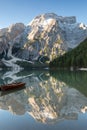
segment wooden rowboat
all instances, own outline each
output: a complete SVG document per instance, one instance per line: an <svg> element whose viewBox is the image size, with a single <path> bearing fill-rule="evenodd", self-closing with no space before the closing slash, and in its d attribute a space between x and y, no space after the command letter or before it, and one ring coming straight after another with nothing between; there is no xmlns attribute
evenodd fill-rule
<svg viewBox="0 0 87 130"><path fill-rule="evenodd" d="M25 86L25 83L21 82L16 82L18 83L14 83L3 85L1 85L0 88L1 91L5 91L13 89L21 88L21 87Z"/></svg>

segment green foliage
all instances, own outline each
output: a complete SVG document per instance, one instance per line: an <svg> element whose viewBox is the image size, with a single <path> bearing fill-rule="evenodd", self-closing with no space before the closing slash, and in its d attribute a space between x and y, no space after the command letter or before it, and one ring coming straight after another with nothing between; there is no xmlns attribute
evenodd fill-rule
<svg viewBox="0 0 87 130"><path fill-rule="evenodd" d="M87 66L87 39L86 39L81 43L79 43L81 44L74 49L66 53L62 56L59 57L55 59L51 62L50 61L50 65L49 65L52 69L53 67L57 68L61 68L59 67L64 68L69 68L73 67L74 69L84 67L86 68Z"/></svg>
<svg viewBox="0 0 87 130"><path fill-rule="evenodd" d="M42 64L36 61L37 62L31 63L30 63L26 61L18 61L15 63L22 67L26 70L38 69L42 69L48 67L48 64L44 63L45 64Z"/></svg>
<svg viewBox="0 0 87 130"><path fill-rule="evenodd" d="M26 69L31 69L32 68L32 64L28 62L24 61L18 61L15 63L22 67Z"/></svg>

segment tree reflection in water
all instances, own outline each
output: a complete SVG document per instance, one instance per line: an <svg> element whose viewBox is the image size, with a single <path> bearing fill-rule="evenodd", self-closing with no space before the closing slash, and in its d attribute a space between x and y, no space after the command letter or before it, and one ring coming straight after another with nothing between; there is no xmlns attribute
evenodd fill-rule
<svg viewBox="0 0 87 130"><path fill-rule="evenodd" d="M41 122L46 123L54 123L57 121L63 120L66 119L70 119L77 120L78 118L78 114L81 113L85 112L87 107L87 93L86 88L87 90L86 83L87 76L86 72L70 72L66 71L56 72L40 71L31 71L31 72L22 71L16 74L15 73L16 79L16 81L21 81L26 82L26 88L25 88L21 90L10 93L6 93L6 94L1 96L0 99L0 108L6 110L8 110L14 114L21 115L25 114L26 112L30 115L35 119ZM3 72L0 80L2 80L3 82L6 80L6 82L9 82L9 76L3 81L3 75L5 75ZM23 79L22 77L23 75Z"/></svg>

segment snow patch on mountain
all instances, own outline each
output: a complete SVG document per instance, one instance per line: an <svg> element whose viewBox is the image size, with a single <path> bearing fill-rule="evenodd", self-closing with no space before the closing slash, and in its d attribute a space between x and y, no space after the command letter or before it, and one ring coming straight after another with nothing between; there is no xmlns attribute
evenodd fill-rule
<svg viewBox="0 0 87 130"><path fill-rule="evenodd" d="M0 32L0 54L4 54L2 57L6 55L9 51L10 45L12 48L12 54L17 57L23 59L31 61L36 59L36 60L40 61L37 59L40 57L41 61L44 56L50 58L48 59L52 60L57 57L64 54L67 51L79 45L83 40L87 38L87 25L85 25L82 23L77 23L76 20L76 16L66 17L59 16L53 13L45 13L47 14L43 14L36 16L26 27L24 24L20 23L15 24L9 27L10 28L1 29Z"/></svg>

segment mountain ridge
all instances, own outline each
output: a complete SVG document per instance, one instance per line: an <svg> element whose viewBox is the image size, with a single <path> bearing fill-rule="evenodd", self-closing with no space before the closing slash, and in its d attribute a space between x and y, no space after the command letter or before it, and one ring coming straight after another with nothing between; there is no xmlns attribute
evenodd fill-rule
<svg viewBox="0 0 87 130"><path fill-rule="evenodd" d="M53 13L45 13L47 14L43 14L36 16L26 27L25 25L21 23L17 23L13 25L8 28L2 29L0 29L0 56L2 60L2 58L9 59L8 52L10 48L12 52L11 51L12 55L13 55L18 58L27 60L28 61L40 61L42 64L42 60L44 57L48 57L45 59L49 59L49 61L51 61L57 57L63 55L63 54L71 49L72 49L79 45L87 36L87 26L81 23L77 23L76 20L76 16L66 17L59 16Z"/></svg>

